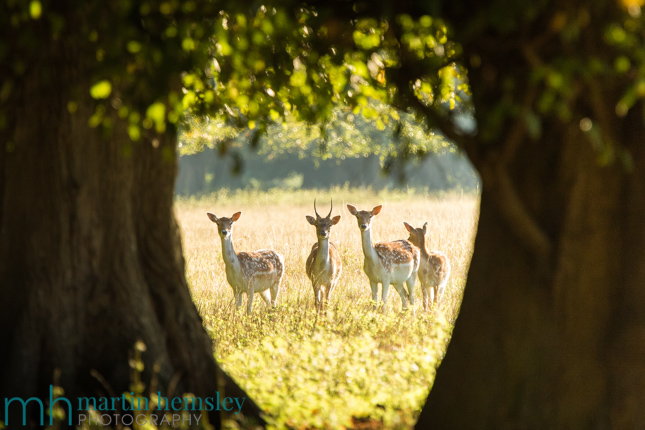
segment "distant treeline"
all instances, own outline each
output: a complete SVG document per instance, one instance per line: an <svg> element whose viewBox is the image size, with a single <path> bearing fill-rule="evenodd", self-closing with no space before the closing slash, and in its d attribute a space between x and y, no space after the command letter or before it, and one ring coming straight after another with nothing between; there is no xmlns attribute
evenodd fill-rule
<svg viewBox="0 0 645 430"><path fill-rule="evenodd" d="M176 183L176 193L180 195L197 195L211 192L221 188L237 189L252 188L262 189L277 188L291 189L298 188L322 188L347 185L354 187L394 188L403 187L410 187L440 191L456 190L475 191L479 186L479 178L466 158L455 151L447 150L427 154L424 158L410 161L404 165L394 162L381 164L378 156L347 158L332 158L325 160L314 157L301 158L298 154L284 154L278 158L268 159L249 150L222 157L216 149L205 148L201 153L181 156L179 160L179 173Z"/></svg>

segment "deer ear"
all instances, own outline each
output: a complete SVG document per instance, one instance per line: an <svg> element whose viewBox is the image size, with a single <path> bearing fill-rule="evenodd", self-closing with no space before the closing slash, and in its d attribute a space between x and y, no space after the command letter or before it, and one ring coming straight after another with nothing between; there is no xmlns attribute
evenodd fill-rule
<svg viewBox="0 0 645 430"><path fill-rule="evenodd" d="M350 213L351 214L355 216L357 215L357 208L350 204L347 204L347 208Z"/></svg>
<svg viewBox="0 0 645 430"><path fill-rule="evenodd" d="M424 235L425 235L427 231L427 227L428 223L426 222L423 226L423 231Z"/></svg>
<svg viewBox="0 0 645 430"><path fill-rule="evenodd" d="M306 218L309 223L314 226L316 225L315 221L317 221L311 216L307 215Z"/></svg>
<svg viewBox="0 0 645 430"><path fill-rule="evenodd" d="M331 219L331 225L335 225L340 221L341 217L340 215L336 216Z"/></svg>
<svg viewBox="0 0 645 430"><path fill-rule="evenodd" d="M406 222L404 222L404 225L406 229L410 232L413 232L414 228Z"/></svg>
<svg viewBox="0 0 645 430"><path fill-rule="evenodd" d="M374 216L380 213L381 209L382 209L382 205L377 205L379 206L374 207L372 211L372 215Z"/></svg>
<svg viewBox="0 0 645 430"><path fill-rule="evenodd" d="M233 214L231 218L233 222L237 221L240 217L241 216L241 212L235 212L237 213Z"/></svg>
<svg viewBox="0 0 645 430"><path fill-rule="evenodd" d="M207 213L207 215L212 222L217 223L218 219L218 218L215 214L211 213Z"/></svg>

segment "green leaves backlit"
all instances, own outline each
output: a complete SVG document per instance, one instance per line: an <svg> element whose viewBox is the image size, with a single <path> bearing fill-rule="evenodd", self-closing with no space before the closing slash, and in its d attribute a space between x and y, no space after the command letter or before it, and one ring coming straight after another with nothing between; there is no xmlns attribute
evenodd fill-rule
<svg viewBox="0 0 645 430"><path fill-rule="evenodd" d="M166 108L163 103L157 102L148 107L146 114L146 118L154 123L156 131L160 133L165 132Z"/></svg>
<svg viewBox="0 0 645 430"><path fill-rule="evenodd" d="M83 39L96 54L96 69L94 75L101 78L89 88L90 96L104 107L95 111L90 123L94 126L105 125L110 122L116 109L120 119L127 122L128 132L133 141L140 139L150 132L164 133L170 123L177 123L185 110L197 116L207 115L240 128L253 126L253 130L266 130L273 122L284 123L287 116L298 122L303 121L333 134L332 122L340 122L339 109L361 121L369 122L375 131L390 131L399 114L387 106L396 102L402 105L400 96L402 86L426 105L455 107L459 101L460 85L466 85L460 70L453 65L455 50L446 37L447 30L440 20L426 16L419 17L361 18L354 20L336 17L324 18L310 7L288 8L261 6L248 13L247 6L196 1L147 0L131 10L127 7L115 10L115 21L127 23L133 10L137 13L137 25L125 24L121 27L89 25ZM399 79L403 55L410 55L419 60L419 67L415 71L421 84L412 91L413 83ZM331 138L324 144L332 150L337 147ZM34 1L31 8L36 12L41 3ZM338 135L349 140L350 132L342 132ZM223 6L229 8L228 12L220 11ZM100 14L98 7L93 13Z"/></svg>
<svg viewBox="0 0 645 430"><path fill-rule="evenodd" d="M140 42L133 40L132 40L127 43L126 48L127 46L127 51L133 54L137 54L138 53L142 50L142 46Z"/></svg>
<svg viewBox="0 0 645 430"><path fill-rule="evenodd" d="M397 70L401 64L400 53L402 45L424 64L418 69L427 73L422 85L413 92L425 103L448 102L453 109L459 101L459 91L468 91L464 77L451 62L456 50L446 37L447 31L442 22L427 16L414 19L407 15L396 18L396 23L374 18L361 18L354 21L318 20L316 11L304 8L291 15L279 9L261 7L254 15L224 14L215 27L215 66L209 71L213 74L215 110L210 110L212 116L232 117L244 124L277 120L276 116L288 110L296 119L319 124L329 121L336 106L346 105L356 114L362 113L367 120L374 120L378 128L386 128L388 114L379 113L369 106L372 101L386 105L392 103L398 86L406 83L389 79L390 70ZM196 112L205 109L203 97L186 95L184 101ZM184 88L190 91L192 82Z"/></svg>
<svg viewBox="0 0 645 430"><path fill-rule="evenodd" d="M42 5L40 1L36 0L32 0L29 5L29 12L32 19L39 19L42 13Z"/></svg>
<svg viewBox="0 0 645 430"><path fill-rule="evenodd" d="M94 84L90 89L90 94L92 98L97 99L107 99L110 95L112 91L112 86L109 80L102 80Z"/></svg>

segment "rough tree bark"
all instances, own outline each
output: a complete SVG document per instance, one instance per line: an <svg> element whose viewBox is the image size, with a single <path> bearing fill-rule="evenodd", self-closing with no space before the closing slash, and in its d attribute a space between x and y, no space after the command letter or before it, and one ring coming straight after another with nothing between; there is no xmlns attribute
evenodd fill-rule
<svg viewBox="0 0 645 430"><path fill-rule="evenodd" d="M507 122L507 130L497 143L478 140L467 151L481 175L483 186L480 219L464 299L449 347L416 428L462 429L467 428L513 429L642 428L645 424L645 320L642 310L645 303L645 222L645 151L643 147L643 109L637 106L621 119L612 110L621 94L618 81L598 80L595 88L581 87L576 110L587 114L616 145L630 152L634 165L631 173L620 161L604 167L598 161L598 153L578 123L582 116L572 118L569 124L545 120L539 139L529 139L523 112ZM527 109L533 108L535 85L528 81L533 65L522 48L530 45L531 32L524 28L507 35L486 32L477 40L464 41L465 57L481 59L481 64L469 71L477 113L491 112L503 97L503 86L510 76L517 86L517 97ZM547 38L538 57L557 51L558 38ZM458 28L468 23L453 21Z"/></svg>
<svg viewBox="0 0 645 430"><path fill-rule="evenodd" d="M50 383L62 386L68 399L84 396L117 396L130 391L131 373L128 357L138 339L145 343L143 382L157 381L156 389L166 395L179 396L188 392L201 397L212 397L224 387L226 396L245 397L243 413L261 423L260 410L235 382L221 371L214 359L212 345L190 296L184 274L184 263L173 208L173 188L176 171L176 137L173 130L132 143L117 115L112 115L113 127L109 130L87 126L96 104L88 94L90 83L83 58L73 40L42 46L42 60L27 69L11 94L7 128L3 129L0 168L0 399L16 397L48 399ZM20 407L11 409L10 418L4 415L4 399L0 409L0 420L17 425L22 418ZM219 411L213 411L209 422L220 428ZM70 115L67 102L75 99L78 110ZM30 422L36 426L37 410L31 409Z"/></svg>

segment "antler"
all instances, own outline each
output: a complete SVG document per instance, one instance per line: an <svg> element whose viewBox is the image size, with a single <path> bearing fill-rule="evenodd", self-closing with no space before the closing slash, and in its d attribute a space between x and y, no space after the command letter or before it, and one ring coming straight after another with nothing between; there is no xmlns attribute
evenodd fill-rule
<svg viewBox="0 0 645 430"><path fill-rule="evenodd" d="M331 200L331 207L329 213L326 217L327 219L330 218L331 212L332 214L333 206L333 197ZM322 217L318 214L316 206L316 198L314 201L314 205L315 213L317 217L318 218L322 219Z"/></svg>

